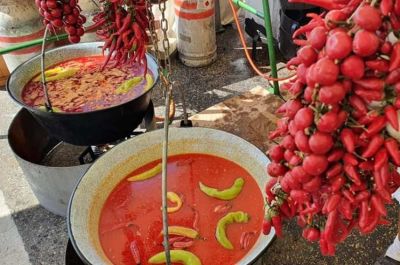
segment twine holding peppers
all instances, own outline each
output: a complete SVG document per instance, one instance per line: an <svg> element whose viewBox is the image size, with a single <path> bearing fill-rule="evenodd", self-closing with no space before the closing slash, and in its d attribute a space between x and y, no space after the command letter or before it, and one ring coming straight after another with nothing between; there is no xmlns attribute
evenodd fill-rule
<svg viewBox="0 0 400 265"><path fill-rule="evenodd" d="M396 37L400 32L400 0L375 0L371 1L353 0L288 0L294 2L316 5L329 10L322 14L307 14L311 21L293 34L294 42L300 46L296 56L287 63L288 69L296 69L297 77L282 85L280 89L289 91L291 98L276 111L283 117L277 122L277 129L269 135L270 140L281 139L267 152L271 161L266 170L272 178L266 185L267 200L263 230L267 235L273 226L278 236L282 236L282 220L295 217L303 230L302 236L309 241L319 241L322 255L334 255L337 244L346 239L353 229L357 229L363 234L371 233L380 225L388 225L386 205L392 203L391 194L400 187L400 174L396 171L400 164L399 131L400 87L400 42Z"/></svg>

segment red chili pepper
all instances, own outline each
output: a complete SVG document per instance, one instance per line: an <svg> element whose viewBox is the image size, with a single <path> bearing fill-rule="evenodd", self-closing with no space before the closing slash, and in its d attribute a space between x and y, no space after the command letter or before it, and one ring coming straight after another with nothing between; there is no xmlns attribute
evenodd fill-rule
<svg viewBox="0 0 400 265"><path fill-rule="evenodd" d="M264 235L269 235L271 230L272 226L271 220L263 220L262 230Z"/></svg>
<svg viewBox="0 0 400 265"><path fill-rule="evenodd" d="M388 16L393 10L393 0L382 0L380 4L380 9L381 13L385 16Z"/></svg>
<svg viewBox="0 0 400 265"><path fill-rule="evenodd" d="M369 171L373 170L373 167L374 165L372 161L364 161L359 164L359 169L363 170L364 171Z"/></svg>
<svg viewBox="0 0 400 265"><path fill-rule="evenodd" d="M343 129L340 135L341 142L342 142L348 153L353 153L355 149L356 140L356 137L352 130L347 128Z"/></svg>
<svg viewBox="0 0 400 265"><path fill-rule="evenodd" d="M275 185L277 182L277 178L271 178L266 185L265 190L268 200L268 201L272 201L275 197L275 195L272 191L272 189Z"/></svg>
<svg viewBox="0 0 400 265"><path fill-rule="evenodd" d="M350 165L345 165L344 168L344 170L347 176L357 185L361 185L361 178L358 172L355 168L354 166Z"/></svg>
<svg viewBox="0 0 400 265"><path fill-rule="evenodd" d="M400 42L398 42L393 45L393 49L391 55L390 61L390 65L389 70L390 72L395 70L400 67Z"/></svg>
<svg viewBox="0 0 400 265"><path fill-rule="evenodd" d="M365 79L357 80L353 80L353 82L367 90L379 91L383 91L385 84L386 83L382 80L378 78L367 78Z"/></svg>
<svg viewBox="0 0 400 265"><path fill-rule="evenodd" d="M371 140L366 150L362 153L362 157L367 158L369 158L375 155L377 151L381 148L384 143L384 137L379 134L376 134Z"/></svg>
<svg viewBox="0 0 400 265"><path fill-rule="evenodd" d="M365 200L361 202L361 205L359 215L359 226L361 229L365 228L368 224L368 202L369 201Z"/></svg>
<svg viewBox="0 0 400 265"><path fill-rule="evenodd" d="M373 110L364 115L359 119L356 121L361 125L368 125L374 121L379 115L379 113L377 111Z"/></svg>
<svg viewBox="0 0 400 265"><path fill-rule="evenodd" d="M362 191L358 193L355 198L356 202L361 202L365 200L368 200L369 199L370 193L367 191Z"/></svg>
<svg viewBox="0 0 400 265"><path fill-rule="evenodd" d="M389 204L393 203L391 193L389 192L385 189L380 189L382 190L378 190L377 193L382 199L385 203Z"/></svg>
<svg viewBox="0 0 400 265"><path fill-rule="evenodd" d="M392 85L400 81L400 69L396 69L391 72L390 72L388 76L387 76L385 81L387 85Z"/></svg>
<svg viewBox="0 0 400 265"><path fill-rule="evenodd" d="M328 170L326 174L327 178L329 179L335 177L341 173L343 168L341 164L337 163L334 165L329 169Z"/></svg>
<svg viewBox="0 0 400 265"><path fill-rule="evenodd" d="M384 166L388 161L388 154L386 148L382 147L375 155L374 160L374 170L378 170Z"/></svg>
<svg viewBox="0 0 400 265"><path fill-rule="evenodd" d="M374 60L367 61L366 60L365 65L372 70L380 72L384 72L384 73L388 71L389 69L389 65L388 61L381 59L376 59Z"/></svg>
<svg viewBox="0 0 400 265"><path fill-rule="evenodd" d="M355 95L353 95L349 98L349 102L352 107L357 111L363 114L365 114L369 111L368 110L365 104L361 98Z"/></svg>
<svg viewBox="0 0 400 265"><path fill-rule="evenodd" d="M365 227L360 227L360 231L364 234L366 234L370 233L375 230L376 226L377 226L380 219L380 215L378 211L373 208L372 208L369 214L367 224Z"/></svg>
<svg viewBox="0 0 400 265"><path fill-rule="evenodd" d="M389 164L387 163L383 165L380 169L380 173L382 184L385 188L386 187L388 183L391 176L389 168Z"/></svg>
<svg viewBox="0 0 400 265"><path fill-rule="evenodd" d="M331 185L332 192L337 192L343 187L346 182L346 180L343 175L340 175L336 177L332 180Z"/></svg>
<svg viewBox="0 0 400 265"><path fill-rule="evenodd" d="M346 153L344 156L343 160L346 166L347 165L357 166L359 163L357 159L354 155L350 153Z"/></svg>
<svg viewBox="0 0 400 265"><path fill-rule="evenodd" d="M369 103L373 101L380 101L383 99L384 95L385 94L381 91L378 91L362 89L356 88L354 91L356 95L360 96L363 100Z"/></svg>
<svg viewBox="0 0 400 265"><path fill-rule="evenodd" d="M342 197L338 194L333 194L335 195L330 195L332 196L328 199L326 209L328 213L329 213L335 210L337 207Z"/></svg>
<svg viewBox="0 0 400 265"><path fill-rule="evenodd" d="M332 240L334 236L336 223L338 222L339 212L336 210L332 211L328 214L328 216L327 221L325 225L325 235L328 242L332 242Z"/></svg>
<svg viewBox="0 0 400 265"><path fill-rule="evenodd" d="M366 131L366 135L367 137L371 137L375 135L380 132L380 131L386 127L386 118L383 116L378 116L374 121L374 122L369 125Z"/></svg>
<svg viewBox="0 0 400 265"><path fill-rule="evenodd" d="M346 14L350 15L351 14L356 10L363 0L350 0L350 2L342 9L340 10Z"/></svg>
<svg viewBox="0 0 400 265"><path fill-rule="evenodd" d="M136 241L132 241L130 244L130 250L135 262L135 264L140 265L141 263L140 253L138 247L137 243Z"/></svg>
<svg viewBox="0 0 400 265"><path fill-rule="evenodd" d="M392 138L390 138L385 141L385 146L393 162L396 166L400 166L400 152L398 144L396 140Z"/></svg>
<svg viewBox="0 0 400 265"><path fill-rule="evenodd" d="M282 223L281 216L277 215L276 215L272 217L272 224L275 229L275 232L278 237L282 237L283 236L282 227Z"/></svg>
<svg viewBox="0 0 400 265"><path fill-rule="evenodd" d="M328 10L336 9L340 9L344 7L344 5L335 3L331 0L290 0L287 2L292 3L303 3L318 6Z"/></svg>
<svg viewBox="0 0 400 265"><path fill-rule="evenodd" d="M294 190L290 191L290 197L295 201L301 204L301 203L305 203L309 201L310 199L310 194L307 192L300 190Z"/></svg>
<svg viewBox="0 0 400 265"><path fill-rule="evenodd" d="M318 229L311 227L303 230L302 236L307 240L311 242L316 241L318 241L320 237L320 231Z"/></svg>
<svg viewBox="0 0 400 265"><path fill-rule="evenodd" d="M393 10L396 15L396 16L400 16L400 1L398 0L394 0L394 8Z"/></svg>
<svg viewBox="0 0 400 265"><path fill-rule="evenodd" d="M382 200L378 195L374 194L371 198L371 206L375 208L381 215L386 216L387 216L387 211L385 207L385 205L382 201Z"/></svg>
<svg viewBox="0 0 400 265"><path fill-rule="evenodd" d="M342 193L349 202L353 204L354 203L356 202L354 197L352 193L348 190L342 190Z"/></svg>
<svg viewBox="0 0 400 265"><path fill-rule="evenodd" d="M380 190L384 189L384 184L383 186L382 178L380 173L380 169L379 171L374 171L373 174L374 181L376 186L376 190Z"/></svg>
<svg viewBox="0 0 400 265"><path fill-rule="evenodd" d="M328 159L328 162L334 162L338 161L343 158L344 154L344 151L341 149L334 149L329 155L327 159Z"/></svg>
<svg viewBox="0 0 400 265"><path fill-rule="evenodd" d="M397 16L393 13L391 13L390 16L390 22L393 30L396 31L400 29L400 21L398 17L399 16Z"/></svg>
<svg viewBox="0 0 400 265"><path fill-rule="evenodd" d="M349 220L353 219L353 212L351 204L346 198L342 198L338 207L338 209L340 213L344 218Z"/></svg>
<svg viewBox="0 0 400 265"><path fill-rule="evenodd" d="M393 106L389 105L387 106L386 106L384 110L385 116L387 120L393 128L397 131L399 130L399 126L398 115L396 110ZM400 72L400 69L399 70Z"/></svg>

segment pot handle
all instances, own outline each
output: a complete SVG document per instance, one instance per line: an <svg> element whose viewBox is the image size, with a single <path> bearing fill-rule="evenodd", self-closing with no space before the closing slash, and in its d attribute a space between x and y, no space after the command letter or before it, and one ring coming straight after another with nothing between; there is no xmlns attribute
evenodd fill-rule
<svg viewBox="0 0 400 265"><path fill-rule="evenodd" d="M49 97L48 90L46 82L45 69L46 69L45 64L45 56L46 42L49 29L49 24L48 24L45 29L44 35L43 38L41 53L41 74L42 84L44 92L45 98L45 106L47 111L52 112L53 112L53 110L51 102Z"/></svg>

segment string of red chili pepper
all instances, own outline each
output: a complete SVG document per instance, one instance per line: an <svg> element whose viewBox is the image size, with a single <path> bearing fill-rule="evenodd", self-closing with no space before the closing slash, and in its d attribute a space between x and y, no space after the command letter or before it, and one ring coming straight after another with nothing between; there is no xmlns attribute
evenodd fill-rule
<svg viewBox="0 0 400 265"><path fill-rule="evenodd" d="M147 18L145 0L102 0L103 6L102 11L94 17L94 22L101 24L101 28L97 32L98 37L104 40L103 53L106 51L108 52L104 66L106 66L110 61L114 61L112 67L128 62L131 63L136 62L145 64L145 69L147 69L147 61L145 55L146 50L145 46L148 41L148 37L146 31L149 27L149 23Z"/></svg>
<svg viewBox="0 0 400 265"><path fill-rule="evenodd" d="M78 43L81 37L84 33L83 25L86 21L86 17L81 14L81 9L78 3L78 0L34 0L38 8L40 13L44 17L43 23L52 27L53 31L57 28L63 28L69 36L69 41L72 43Z"/></svg>
<svg viewBox="0 0 400 265"><path fill-rule="evenodd" d="M303 230L302 236L309 241L319 241L322 255L334 255L336 246L345 239L354 228L365 234L371 233L379 225L388 225L386 205L392 203L391 194L400 187L400 174L396 171L400 164L400 124L400 41L392 36L391 32L400 30L400 0L381 0L373 1L351 0L288 0L294 2L316 5L329 10L326 14L307 14L311 19L308 24L298 29L293 35L294 42L301 46L296 55L286 66L297 71L297 77L281 86L281 90L287 90L291 96L276 112L283 117L278 121L276 130L270 133L269 138L273 140L279 138L279 143L267 151L271 162L267 168L268 175L272 177L266 186L266 210L263 231L267 235L273 226L278 236L282 236L282 221L295 216Z"/></svg>

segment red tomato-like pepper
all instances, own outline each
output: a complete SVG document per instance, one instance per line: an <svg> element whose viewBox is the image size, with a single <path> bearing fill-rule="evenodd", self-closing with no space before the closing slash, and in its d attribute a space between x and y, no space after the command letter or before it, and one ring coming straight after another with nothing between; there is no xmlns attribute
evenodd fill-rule
<svg viewBox="0 0 400 265"><path fill-rule="evenodd" d="M361 79L364 75L365 71L365 66L364 62L360 57L356 55L352 55L352 56L347 57L342 63L340 67L341 72L344 76L349 78L353 80Z"/></svg>
<svg viewBox="0 0 400 265"><path fill-rule="evenodd" d="M314 154L322 155L327 153L333 146L333 140L331 135L326 133L324 133L317 131L310 137L309 142L309 146L311 150Z"/></svg>
<svg viewBox="0 0 400 265"><path fill-rule="evenodd" d="M346 91L344 87L340 82L337 82L331 85L322 86L320 90L318 95L319 101L325 104L336 104L343 100L346 94Z"/></svg>
<svg viewBox="0 0 400 265"><path fill-rule="evenodd" d="M280 146L276 145L272 147L271 147L268 152L268 155L271 160L278 163L282 160L283 160L284 156L284 149Z"/></svg>
<svg viewBox="0 0 400 265"><path fill-rule="evenodd" d="M316 192L320 189L322 181L320 176L316 176L309 181L310 182L304 183L302 187L304 191L309 192L311 193Z"/></svg>
<svg viewBox="0 0 400 265"><path fill-rule="evenodd" d="M308 136L303 132L305 131L300 130L299 132L298 130L295 136L295 142L296 146L301 152L306 153L310 153L311 151L310 147L309 146L309 140Z"/></svg>
<svg viewBox="0 0 400 265"><path fill-rule="evenodd" d="M292 177L298 182L301 183L305 183L311 180L312 176L310 174L306 173L302 166L296 166L298 167L294 167L291 172Z"/></svg>
<svg viewBox="0 0 400 265"><path fill-rule="evenodd" d="M309 202L310 200L310 194L307 192L300 190L293 190L291 191L290 192L290 197L295 201L301 204L304 203Z"/></svg>
<svg viewBox="0 0 400 265"><path fill-rule="evenodd" d="M359 30L355 35L353 41L353 52L357 55L361 56L362 57L367 57L372 55L376 53L379 47L380 43L379 38L372 32L364 30Z"/></svg>
<svg viewBox="0 0 400 265"><path fill-rule="evenodd" d="M291 135L288 135L284 137L281 143L281 146L285 148L286 149L293 151L297 148L296 147L294 139Z"/></svg>
<svg viewBox="0 0 400 265"><path fill-rule="evenodd" d="M310 108L306 107L301 109L300 109L295 116L294 121L297 129L299 130L303 130L309 127L313 124L314 118L314 114L312 110Z"/></svg>
<svg viewBox="0 0 400 265"><path fill-rule="evenodd" d="M311 175L316 176L321 175L326 170L328 166L328 162L326 157L322 155L318 155L312 154L308 156L303 160L303 167L306 172Z"/></svg>
<svg viewBox="0 0 400 265"><path fill-rule="evenodd" d="M281 164L273 162L269 164L268 163L267 169L267 173L272 177L277 177L282 176L287 172L287 168Z"/></svg>
<svg viewBox="0 0 400 265"><path fill-rule="evenodd" d="M342 59L348 56L352 51L352 39L347 33L339 31L331 35L327 38L327 40L325 48L326 53L329 58L334 60L338 59Z"/></svg>
<svg viewBox="0 0 400 265"><path fill-rule="evenodd" d="M332 85L337 81L339 73L339 68L331 59L327 58L321 58L315 65L314 69L312 73L314 76L313 75L313 80L314 80L321 85L326 86Z"/></svg>
<svg viewBox="0 0 400 265"><path fill-rule="evenodd" d="M327 30L322 26L317 26L319 27L315 27L310 33L307 39L310 44L314 49L321 50L325 45L327 38Z"/></svg>
<svg viewBox="0 0 400 265"><path fill-rule="evenodd" d="M299 49L297 53L297 57L301 60L302 64L303 64L308 67L309 66L316 62L318 58L318 55L314 48L313 48L310 46L305 46L300 49Z"/></svg>
<svg viewBox="0 0 400 265"><path fill-rule="evenodd" d="M338 129L338 115L337 113L333 111L330 111L321 116L317 124L317 129L322 132L327 133L331 133Z"/></svg>
<svg viewBox="0 0 400 265"><path fill-rule="evenodd" d="M382 23L381 15L378 10L373 7L369 5L365 5L361 7L355 12L353 19L356 25L368 31L370 31L374 32L380 28Z"/></svg>

